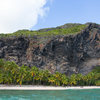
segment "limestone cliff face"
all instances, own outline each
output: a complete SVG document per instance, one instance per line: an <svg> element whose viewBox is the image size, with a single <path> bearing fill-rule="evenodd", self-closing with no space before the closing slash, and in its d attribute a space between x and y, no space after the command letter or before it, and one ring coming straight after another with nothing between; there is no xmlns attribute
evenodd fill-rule
<svg viewBox="0 0 100 100"><path fill-rule="evenodd" d="M69 75L73 73L79 73L86 74L92 70L95 66L99 66L100 64L100 25L94 24L89 24L89 26L84 30L80 33L76 35L61 36L47 37L42 37L42 38L37 36L31 37L21 37L1 38L0 41L0 58L7 59L5 60L15 61L18 65L22 65L23 64L31 67L35 65L36 66L43 69L48 69L53 73L56 71L58 71L62 73L65 73Z"/></svg>

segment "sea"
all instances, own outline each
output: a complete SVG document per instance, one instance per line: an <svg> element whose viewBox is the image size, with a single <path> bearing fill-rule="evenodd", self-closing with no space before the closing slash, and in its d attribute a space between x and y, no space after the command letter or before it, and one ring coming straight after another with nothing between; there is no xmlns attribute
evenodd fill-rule
<svg viewBox="0 0 100 100"><path fill-rule="evenodd" d="M0 100L100 100L100 89L90 89L78 90L74 90L68 89L70 90L0 90Z"/></svg>

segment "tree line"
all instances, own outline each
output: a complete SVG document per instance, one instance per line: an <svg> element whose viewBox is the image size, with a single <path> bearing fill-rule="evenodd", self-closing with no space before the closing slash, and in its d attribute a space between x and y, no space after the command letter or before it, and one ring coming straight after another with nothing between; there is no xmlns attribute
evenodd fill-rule
<svg viewBox="0 0 100 100"><path fill-rule="evenodd" d="M70 76L68 76L64 74L57 72L56 72L53 74L52 74L47 70L42 70L34 66L30 68L30 67L24 65L20 66L19 66L14 62L6 61L2 59L0 59L0 84L15 85L45 85L50 86L48 85L53 86L92 86L97 85L95 86L100 86L100 67L95 68L94 70L86 75L78 74L73 74Z"/></svg>

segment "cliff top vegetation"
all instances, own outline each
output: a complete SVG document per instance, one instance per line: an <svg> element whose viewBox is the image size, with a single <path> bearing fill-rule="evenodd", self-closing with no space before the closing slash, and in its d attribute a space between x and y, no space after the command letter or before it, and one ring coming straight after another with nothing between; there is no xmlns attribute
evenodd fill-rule
<svg viewBox="0 0 100 100"><path fill-rule="evenodd" d="M1 39L3 37L15 37L16 35L16 37L20 36L31 37L35 35L38 36L48 36L63 35L70 35L79 33L80 31L87 27L87 25L85 24L74 24L70 23L68 24L64 24L66 25L59 26L55 28L48 28L42 29L35 31L23 30L19 30L13 33L5 34L1 33L3 34L0 34Z"/></svg>

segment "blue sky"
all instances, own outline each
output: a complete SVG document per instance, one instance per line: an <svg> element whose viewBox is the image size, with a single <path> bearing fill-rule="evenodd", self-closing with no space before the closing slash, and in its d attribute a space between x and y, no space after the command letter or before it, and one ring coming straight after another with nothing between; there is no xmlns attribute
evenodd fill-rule
<svg viewBox="0 0 100 100"><path fill-rule="evenodd" d="M99 14L100 6L100 0L4 0L0 0L0 33L12 33L16 31L25 29L32 30L37 30L43 28L54 27L68 23L81 23L92 22L99 23L100 25L100 12ZM52 1L52 3L50 2Z"/></svg>
<svg viewBox="0 0 100 100"><path fill-rule="evenodd" d="M35 30L43 28L53 27L65 24L66 23L80 23L93 22L100 23L100 0L53 0L52 4L51 5L49 1L48 3L46 4L50 6L50 10L49 11L44 18L39 18L38 21L38 23L31 29Z"/></svg>

